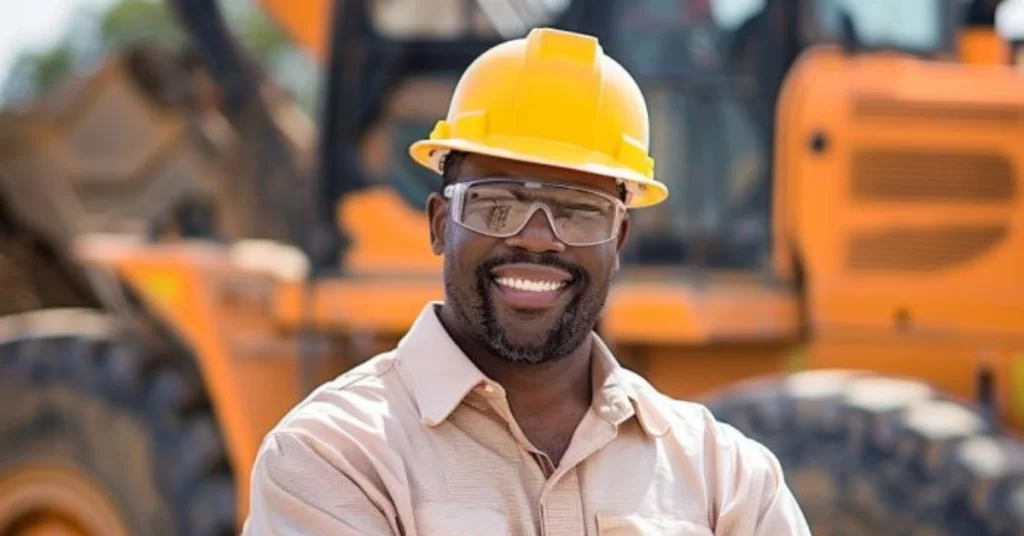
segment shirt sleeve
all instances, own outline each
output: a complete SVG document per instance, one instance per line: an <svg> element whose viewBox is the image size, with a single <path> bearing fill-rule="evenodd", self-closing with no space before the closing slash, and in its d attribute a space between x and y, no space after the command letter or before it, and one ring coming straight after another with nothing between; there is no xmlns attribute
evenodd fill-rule
<svg viewBox="0 0 1024 536"><path fill-rule="evenodd" d="M311 443L315 439L284 433L267 436L259 452L252 471L249 516L243 528L243 536L380 535L398 534L391 522L396 518L386 513L387 506L382 507L373 501L354 480L322 457Z"/></svg>
<svg viewBox="0 0 1024 536"><path fill-rule="evenodd" d="M721 492L716 528L719 533L756 536L810 536L811 533L803 512L785 481L782 468L776 456L765 446L745 436L730 425L719 423L721 465L719 466L718 485Z"/></svg>
<svg viewBox="0 0 1024 536"><path fill-rule="evenodd" d="M765 447L748 439L752 443L751 448L760 451L766 466L765 482L758 511L759 517L755 534L761 536L788 534L803 536L810 536L811 533L803 513L795 498L784 479L782 469L775 455Z"/></svg>

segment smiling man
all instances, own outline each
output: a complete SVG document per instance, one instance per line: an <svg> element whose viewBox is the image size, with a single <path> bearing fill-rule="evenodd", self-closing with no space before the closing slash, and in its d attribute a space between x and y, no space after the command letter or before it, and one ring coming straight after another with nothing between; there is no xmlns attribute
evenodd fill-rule
<svg viewBox="0 0 1024 536"><path fill-rule="evenodd" d="M411 149L412 158L442 175L441 186L428 202L431 248L444 258L445 302L427 304L400 345L319 388L266 436L253 471L250 513L246 535L348 534L443 535L536 534L808 535L809 530L772 453L716 419L701 405L669 399L637 375L622 368L594 331L630 228L627 210L657 204L668 192L655 178L648 150L648 111L636 81L589 36L544 28L489 50L470 66L458 84L446 119Z"/></svg>

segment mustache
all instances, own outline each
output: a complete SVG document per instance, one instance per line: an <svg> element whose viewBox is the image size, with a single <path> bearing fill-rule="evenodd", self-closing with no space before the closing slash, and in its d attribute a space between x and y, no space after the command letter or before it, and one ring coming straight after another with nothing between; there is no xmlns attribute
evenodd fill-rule
<svg viewBox="0 0 1024 536"><path fill-rule="evenodd" d="M528 263L547 266L563 270L571 275L573 283L580 282L585 283L589 281L589 277L587 273L581 266L568 262L553 255L533 254L526 252L514 252L490 258L482 263L477 270L478 281L489 281L492 270L502 265L517 263Z"/></svg>

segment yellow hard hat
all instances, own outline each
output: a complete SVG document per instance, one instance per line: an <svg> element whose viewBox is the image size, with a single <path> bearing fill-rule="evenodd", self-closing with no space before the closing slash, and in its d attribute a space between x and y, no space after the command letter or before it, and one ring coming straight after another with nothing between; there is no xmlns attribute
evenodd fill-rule
<svg viewBox="0 0 1024 536"><path fill-rule="evenodd" d="M614 178L623 182L629 193L628 206L632 208L656 205L667 197L668 189L654 178L654 160L649 155L649 118L645 100L636 81L619 63L605 55L597 39L588 35L547 28L533 29L527 37L504 42L483 53L467 69L457 84L446 119L438 121L428 139L415 142L410 148L412 159L440 174L442 157L450 150L474 153L582 171Z"/></svg>

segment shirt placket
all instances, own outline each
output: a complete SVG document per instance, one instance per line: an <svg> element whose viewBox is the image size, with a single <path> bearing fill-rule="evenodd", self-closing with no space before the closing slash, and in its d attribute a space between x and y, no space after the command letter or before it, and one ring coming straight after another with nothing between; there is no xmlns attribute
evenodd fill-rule
<svg viewBox="0 0 1024 536"><path fill-rule="evenodd" d="M588 458L615 438L617 430L614 424L598 416L592 409L586 415L580 427L580 433L570 446L560 465L546 481L540 497L540 507L542 522L542 535L583 534L587 525L581 485L579 478L579 467Z"/></svg>
<svg viewBox="0 0 1024 536"><path fill-rule="evenodd" d="M600 417L593 407L586 413L579 427L579 432L566 452L559 466L555 467L549 456L534 447L513 417L503 390L496 386L484 387L485 398L489 399L492 410L505 420L514 438L530 452L546 479L539 500L541 534L548 535L579 534L585 533L587 525L578 468L586 459L613 440L617 434L617 424L628 416L627 408L617 404L608 405L604 393L600 393Z"/></svg>

